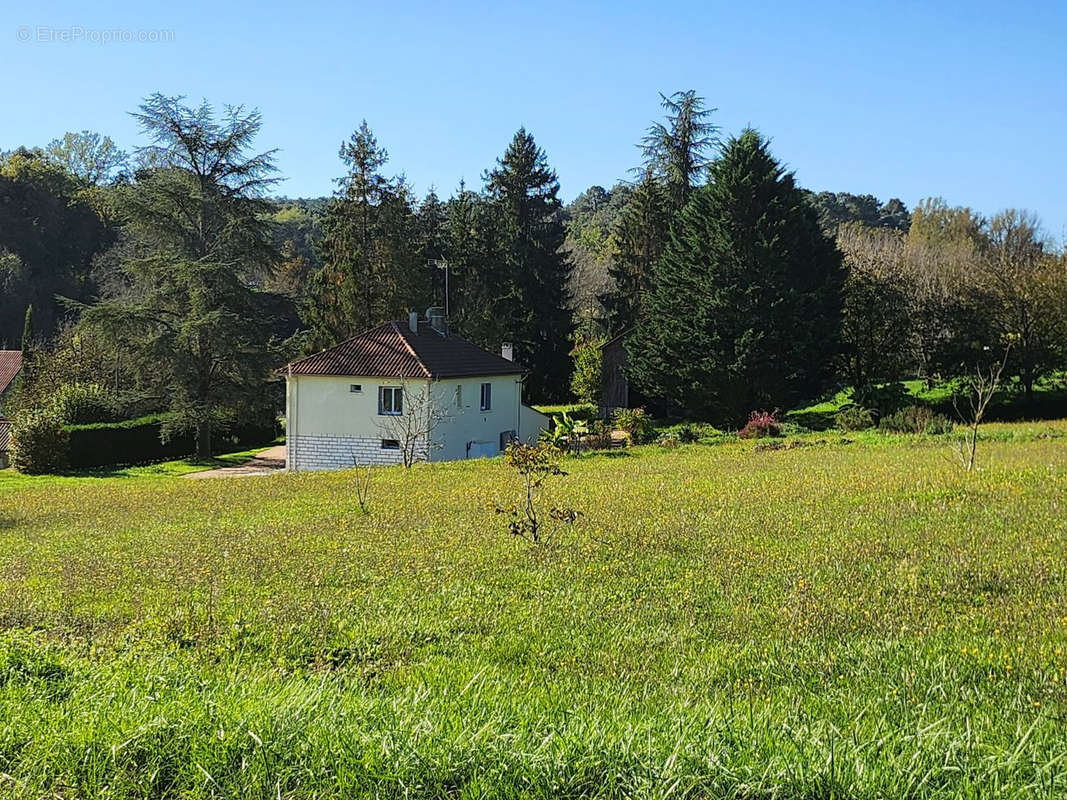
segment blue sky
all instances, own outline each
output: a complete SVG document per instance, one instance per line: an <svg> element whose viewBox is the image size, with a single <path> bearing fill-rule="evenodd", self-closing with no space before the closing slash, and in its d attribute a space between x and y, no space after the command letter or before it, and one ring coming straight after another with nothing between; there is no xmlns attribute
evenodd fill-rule
<svg viewBox="0 0 1067 800"><path fill-rule="evenodd" d="M271 3L215 2L86 4L48 1L8 6L0 38L6 81L0 149L44 143L67 130L99 129L129 148L140 141L128 112L153 91L258 107L266 117L260 147L278 147L285 195L327 194L340 170L337 147L365 116L390 154L392 171L405 172L420 194L433 185L445 196L463 179L476 186L521 123L533 133L557 170L566 200L595 183L610 186L640 159L634 144L659 112L657 93L692 87L720 109L715 120L730 134L751 124L773 139L775 151L806 187L901 197L909 206L931 194L988 214L1009 205L1035 210L1056 239L1067 237L1067 55L1067 3L921 2L868 3L566 2L525 3L337 2ZM109 30L173 32L171 42L89 41ZM41 41L40 28L81 31L78 41Z"/></svg>

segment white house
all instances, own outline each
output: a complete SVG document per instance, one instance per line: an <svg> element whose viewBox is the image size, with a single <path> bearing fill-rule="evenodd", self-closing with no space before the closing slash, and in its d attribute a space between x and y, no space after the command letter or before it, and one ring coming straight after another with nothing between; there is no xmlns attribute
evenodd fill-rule
<svg viewBox="0 0 1067 800"><path fill-rule="evenodd" d="M548 417L521 403L524 368L511 360L509 344L498 356L448 332L443 315L431 308L425 321L412 312L407 322L388 322L328 349L285 366L287 466L289 470L339 469L359 464L390 464L410 460L453 460L497 455L513 438L531 442L548 426Z"/></svg>

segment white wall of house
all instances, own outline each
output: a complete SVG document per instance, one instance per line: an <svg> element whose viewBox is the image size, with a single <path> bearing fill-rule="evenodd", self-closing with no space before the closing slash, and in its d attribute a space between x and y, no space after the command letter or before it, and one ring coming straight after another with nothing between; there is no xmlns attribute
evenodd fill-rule
<svg viewBox="0 0 1067 800"><path fill-rule="evenodd" d="M390 440L404 440L404 420L379 413L379 394L381 387L400 387L405 398L404 414L427 408L426 393L430 392L430 404L437 419L428 442L419 441L417 447L420 457L436 461L455 460L499 454L502 436L516 435L525 440L535 439L549 420L521 403L521 379L514 375L433 380L293 375L287 377L287 406L286 411L287 467L291 470L343 469L358 464L393 464L403 462L401 449L392 449ZM482 384L489 384L489 408L482 408Z"/></svg>

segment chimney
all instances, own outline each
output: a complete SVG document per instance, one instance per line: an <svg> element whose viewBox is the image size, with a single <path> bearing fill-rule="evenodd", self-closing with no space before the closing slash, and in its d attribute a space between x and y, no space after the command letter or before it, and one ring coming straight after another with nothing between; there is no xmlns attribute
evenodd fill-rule
<svg viewBox="0 0 1067 800"><path fill-rule="evenodd" d="M447 322L443 308L439 307L429 307L426 313L431 326L436 332L443 336L447 336Z"/></svg>
<svg viewBox="0 0 1067 800"><path fill-rule="evenodd" d="M510 343L502 343L501 348L501 354L503 358L510 361L514 361L513 354L513 345Z"/></svg>
<svg viewBox="0 0 1067 800"><path fill-rule="evenodd" d="M417 334L418 332L418 313L414 310L409 310L409 318L408 322L411 332Z"/></svg>

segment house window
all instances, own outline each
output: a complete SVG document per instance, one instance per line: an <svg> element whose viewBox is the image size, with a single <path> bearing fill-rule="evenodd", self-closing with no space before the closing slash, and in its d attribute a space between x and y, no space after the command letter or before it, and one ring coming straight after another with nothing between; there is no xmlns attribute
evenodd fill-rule
<svg viewBox="0 0 1067 800"><path fill-rule="evenodd" d="M399 440L393 439L381 439L381 450L399 450Z"/></svg>
<svg viewBox="0 0 1067 800"><path fill-rule="evenodd" d="M350 393L362 393L362 388L361 384L350 384Z"/></svg>
<svg viewBox="0 0 1067 800"><path fill-rule="evenodd" d="M458 384L455 389L455 404L457 409L462 407L462 384Z"/></svg>
<svg viewBox="0 0 1067 800"><path fill-rule="evenodd" d="M487 411L491 410L491 390L492 386L491 383L486 382L481 384L481 390L480 409L483 411Z"/></svg>
<svg viewBox="0 0 1067 800"><path fill-rule="evenodd" d="M402 387L396 386L383 386L379 388L379 415L385 415L398 416L403 413L403 392Z"/></svg>

